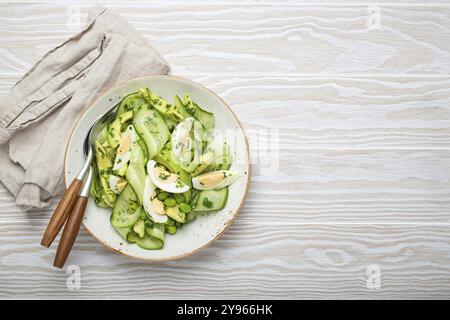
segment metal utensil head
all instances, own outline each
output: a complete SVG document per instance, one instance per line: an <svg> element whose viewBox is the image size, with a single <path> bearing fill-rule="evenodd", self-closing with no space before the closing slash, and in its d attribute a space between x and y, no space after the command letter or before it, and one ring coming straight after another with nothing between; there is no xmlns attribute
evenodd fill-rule
<svg viewBox="0 0 450 320"><path fill-rule="evenodd" d="M117 111L120 100L114 103L112 107L111 107L104 113L97 118L87 133L83 143L83 152L85 156L86 160L82 168L78 174L76 178L82 181L91 164L93 158L94 152L93 145L96 139L103 128L108 124L111 119L113 119Z"/></svg>
<svg viewBox="0 0 450 320"><path fill-rule="evenodd" d="M107 111L96 119L89 131L84 141L83 149L85 156L86 158L89 152L89 149L92 149L92 147L99 134L103 129L114 117L117 111L118 106L116 104Z"/></svg>

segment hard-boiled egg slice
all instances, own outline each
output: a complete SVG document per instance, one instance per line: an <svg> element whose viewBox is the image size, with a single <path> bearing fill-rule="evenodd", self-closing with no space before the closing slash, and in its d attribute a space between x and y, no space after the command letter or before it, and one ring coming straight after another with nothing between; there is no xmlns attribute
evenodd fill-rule
<svg viewBox="0 0 450 320"><path fill-rule="evenodd" d="M180 180L178 175L169 172L160 167L155 167L156 163L153 159L147 162L147 171L148 175L153 183L160 189L170 193L181 193L186 192L190 187Z"/></svg>
<svg viewBox="0 0 450 320"><path fill-rule="evenodd" d="M190 136L190 132L194 123L195 119L191 117L188 117L178 124L174 130L172 134L172 152L174 159L178 162L183 163L188 163L191 159L191 150L193 146L193 142Z"/></svg>
<svg viewBox="0 0 450 320"><path fill-rule="evenodd" d="M135 130L134 126L131 124L127 127L126 131L130 133L131 138L132 142L134 142L138 140L139 140L139 136Z"/></svg>
<svg viewBox="0 0 450 320"><path fill-rule="evenodd" d="M202 140L203 142L203 129L201 123L197 120L191 117L188 117L177 125L172 135L172 157L175 162L181 165L184 170L190 173L199 165L203 149Z"/></svg>
<svg viewBox="0 0 450 320"><path fill-rule="evenodd" d="M201 174L193 178L192 179L192 184L195 189L202 190L209 190L220 189L228 186L235 182L240 176L240 172L225 170L220 170L218 171L213 171Z"/></svg>
<svg viewBox="0 0 450 320"><path fill-rule="evenodd" d="M146 176L145 180L143 196L143 205L144 209L151 219L156 223L165 223L168 219L164 212L164 206L162 206L162 212L161 207L157 204L153 205L153 202L155 199L159 201L155 196L155 190L156 188L149 177L150 176Z"/></svg>
<svg viewBox="0 0 450 320"><path fill-rule="evenodd" d="M122 133L121 137L121 141L119 146L117 150L117 154L114 163L113 170L119 170L129 162L130 158L130 151L132 143L138 140L139 138L133 126L129 125L126 130L126 131Z"/></svg>
<svg viewBox="0 0 450 320"><path fill-rule="evenodd" d="M120 194L127 184L128 183L126 179L119 177L118 177L114 175L110 175L109 180L109 185L112 191L117 194Z"/></svg>

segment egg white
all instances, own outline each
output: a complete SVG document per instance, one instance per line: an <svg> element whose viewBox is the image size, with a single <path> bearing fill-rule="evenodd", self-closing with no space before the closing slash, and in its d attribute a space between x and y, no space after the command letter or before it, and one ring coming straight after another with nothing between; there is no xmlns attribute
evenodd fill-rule
<svg viewBox="0 0 450 320"><path fill-rule="evenodd" d="M128 136L130 137L131 142L124 154L118 154L117 152L113 167L113 170L118 170L125 166L130 160L130 152L132 144L139 139L139 137L136 132L133 126L134 125L129 125L126 130L122 133L121 137L121 141L119 147L119 149L127 135Z"/></svg>
<svg viewBox="0 0 450 320"><path fill-rule="evenodd" d="M112 191L117 194L120 194L126 185L127 184L123 184L122 186L119 186L119 182L123 182L126 181L126 180L120 177L114 175L110 175L109 180L109 186Z"/></svg>
<svg viewBox="0 0 450 320"><path fill-rule="evenodd" d="M165 215L161 215L154 212L152 204L152 200L155 195L155 191L156 187L155 186L151 181L149 177L150 176L146 176L145 181L143 196L143 205L144 209L151 219L156 223L165 223L168 221L168 217Z"/></svg>
<svg viewBox="0 0 450 320"><path fill-rule="evenodd" d="M176 181L170 182L165 182L161 181L158 177L155 176L155 172L154 171L156 163L154 160L150 160L147 164L147 170L148 176L149 176L152 183L162 190L171 193L182 193L187 191L191 188L190 187L180 180L176 174L177 178Z"/></svg>

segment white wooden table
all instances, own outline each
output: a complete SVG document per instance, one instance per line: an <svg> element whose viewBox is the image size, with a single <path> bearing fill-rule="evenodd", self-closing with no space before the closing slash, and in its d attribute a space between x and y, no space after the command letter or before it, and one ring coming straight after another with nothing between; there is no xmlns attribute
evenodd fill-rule
<svg viewBox="0 0 450 320"><path fill-rule="evenodd" d="M225 99L236 112L247 130L266 128L279 128L279 171L273 175L263 174L257 164L248 198L238 218L226 234L212 246L187 259L159 264L145 264L113 253L104 248L83 230L69 261L81 267L81 290L69 290L66 286L67 273L51 266L55 248L47 251L38 244L54 205L47 209L24 213L15 207L13 197L0 186L0 298L294 298L450 298L450 2L443 0L431 2L387 0L373 8L368 0L296 1L174 1L133 1L126 5L121 1L110 1L109 5L119 11L158 48L171 64L173 74L185 76L206 85ZM83 23L90 3L72 1L70 10L65 2L0 3L0 94L6 94L15 81L44 53L75 33L67 13L80 9ZM367 282L367 272L380 268L380 289Z"/></svg>

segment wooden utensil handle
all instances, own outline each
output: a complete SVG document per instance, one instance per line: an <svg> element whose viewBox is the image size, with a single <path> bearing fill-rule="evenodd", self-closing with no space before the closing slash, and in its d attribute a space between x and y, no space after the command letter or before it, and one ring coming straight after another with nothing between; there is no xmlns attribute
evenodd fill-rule
<svg viewBox="0 0 450 320"><path fill-rule="evenodd" d="M81 223L87 203L88 197L80 196L77 201L72 212L69 217L65 226L60 240L58 246L54 262L54 266L58 268L62 268L63 267L72 248L79 231Z"/></svg>
<svg viewBox="0 0 450 320"><path fill-rule="evenodd" d="M67 219L68 215L72 210L78 197L82 185L82 181L78 179L74 179L65 192L53 214L52 218L51 218L41 241L41 245L48 248L52 243L58 234Z"/></svg>

